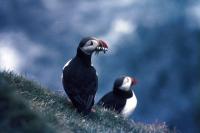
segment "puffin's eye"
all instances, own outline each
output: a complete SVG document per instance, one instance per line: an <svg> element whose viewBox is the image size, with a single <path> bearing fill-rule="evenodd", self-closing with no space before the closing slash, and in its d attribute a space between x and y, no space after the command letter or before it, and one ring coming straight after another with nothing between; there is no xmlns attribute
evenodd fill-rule
<svg viewBox="0 0 200 133"><path fill-rule="evenodd" d="M90 45L93 45L93 41L92 42L91 40Z"/></svg>

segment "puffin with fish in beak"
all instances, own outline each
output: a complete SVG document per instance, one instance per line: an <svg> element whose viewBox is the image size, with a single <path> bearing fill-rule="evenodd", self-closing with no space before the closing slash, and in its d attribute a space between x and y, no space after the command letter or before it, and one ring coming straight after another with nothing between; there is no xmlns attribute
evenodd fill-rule
<svg viewBox="0 0 200 133"><path fill-rule="evenodd" d="M102 40L92 37L86 37L81 40L77 49L77 52L75 57L67 62L63 68L63 72L62 79L63 87L65 91L72 103L79 113L86 115L91 112L92 107L94 104L94 100L96 92L98 88L98 78L96 73L96 69L92 66L91 59L93 53L99 54L101 52L106 53L107 49L108 51L108 46L106 42Z"/></svg>

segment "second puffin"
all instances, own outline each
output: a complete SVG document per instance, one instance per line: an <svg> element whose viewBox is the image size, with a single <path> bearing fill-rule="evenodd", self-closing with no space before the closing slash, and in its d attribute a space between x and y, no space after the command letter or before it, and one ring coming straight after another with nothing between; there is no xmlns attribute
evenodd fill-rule
<svg viewBox="0 0 200 133"><path fill-rule="evenodd" d="M118 113L122 114L122 116L127 117L128 117L132 114L135 109L137 105L137 99L133 91L132 89L131 91L131 87L137 83L137 80L134 78L127 76L122 76L124 77L120 77L115 80L113 88L113 91L110 92L103 96L98 103L98 105L100 105L108 109L116 111Z"/></svg>

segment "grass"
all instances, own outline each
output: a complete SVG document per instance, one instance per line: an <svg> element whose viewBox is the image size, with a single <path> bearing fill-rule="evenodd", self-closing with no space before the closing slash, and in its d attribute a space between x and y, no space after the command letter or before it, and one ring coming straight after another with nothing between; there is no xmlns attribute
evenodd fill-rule
<svg viewBox="0 0 200 133"><path fill-rule="evenodd" d="M11 72L0 72L0 131L4 129L5 125L8 132L16 131L23 132L40 132L44 133L48 132L69 133L112 133L110 132L119 133L166 133L171 132L164 123L146 124L127 119L124 118L114 112L105 109L101 107L95 107L96 112L90 114L89 116L85 117L77 113L71 104L67 100L64 96L61 96L50 91L46 88L44 88L37 84L36 82L28 80L25 77L17 75ZM8 103L9 108L2 103L2 98L4 98L3 102ZM19 120L22 124L15 125ZM11 123L14 121L15 122L14 127ZM15 120L17 116L17 122ZM2 110L4 111L2 115ZM3 115L3 119L1 118Z"/></svg>
<svg viewBox="0 0 200 133"><path fill-rule="evenodd" d="M20 132L34 133L38 132L39 133L41 132L46 133L53 133L54 131L48 124L28 107L23 101L23 99L16 95L15 90L16 92L16 88L7 82L7 81L4 76L7 73L0 73L0 132L3 133L22 133Z"/></svg>

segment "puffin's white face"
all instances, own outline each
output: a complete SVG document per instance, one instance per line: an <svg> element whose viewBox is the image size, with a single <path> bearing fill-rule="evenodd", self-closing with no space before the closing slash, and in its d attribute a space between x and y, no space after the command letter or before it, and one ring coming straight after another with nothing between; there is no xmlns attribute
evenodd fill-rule
<svg viewBox="0 0 200 133"><path fill-rule="evenodd" d="M122 90L127 91L129 91L132 85L133 80L131 80L133 79L129 77L125 77L122 84L119 88Z"/></svg>
<svg viewBox="0 0 200 133"><path fill-rule="evenodd" d="M108 48L105 42L101 41L103 40L91 39L93 40L88 40L82 48L81 46L81 50L85 53L89 55L90 55L95 51L97 53L101 51L103 51L105 53L108 49Z"/></svg>

